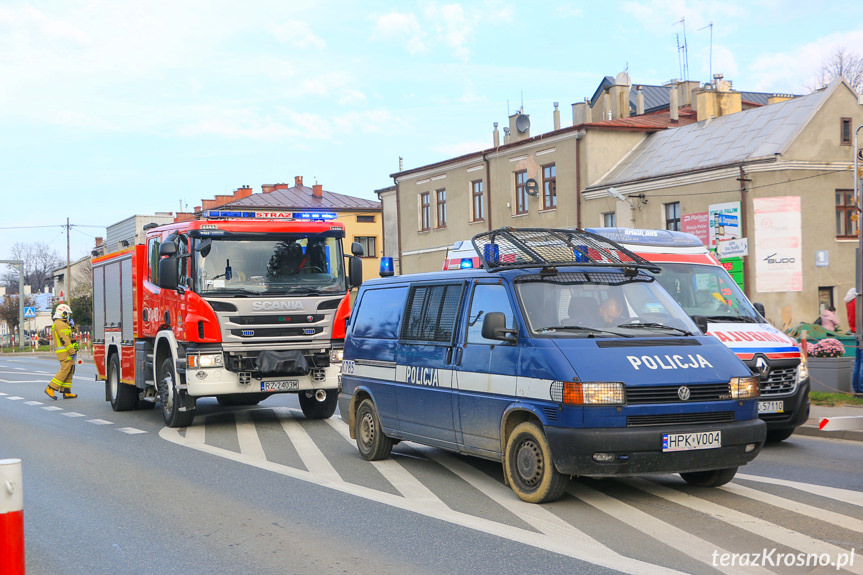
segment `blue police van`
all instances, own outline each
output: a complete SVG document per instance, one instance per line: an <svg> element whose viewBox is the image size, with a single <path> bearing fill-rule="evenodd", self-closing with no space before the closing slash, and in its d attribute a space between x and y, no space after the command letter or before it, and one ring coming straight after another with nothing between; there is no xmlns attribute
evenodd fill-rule
<svg viewBox="0 0 863 575"><path fill-rule="evenodd" d="M362 284L346 334L339 408L362 457L369 460L386 459L395 443L405 440L502 462L505 480L520 498L529 502L553 501L562 495L571 476L606 477L678 472L690 485L717 486L732 480L737 468L757 457L765 438L765 426L757 414L758 381L732 351L706 332L704 318L690 318L654 277L657 267L610 240L581 230L504 228L476 235L472 241L481 260L481 268L380 278Z"/></svg>

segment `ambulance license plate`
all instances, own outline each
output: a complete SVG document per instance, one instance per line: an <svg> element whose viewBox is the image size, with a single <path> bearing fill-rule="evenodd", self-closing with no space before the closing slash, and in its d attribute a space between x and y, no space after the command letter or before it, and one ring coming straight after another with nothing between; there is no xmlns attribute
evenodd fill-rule
<svg viewBox="0 0 863 575"><path fill-rule="evenodd" d="M771 401L758 401L758 413L761 414L784 413L784 400L775 400Z"/></svg>
<svg viewBox="0 0 863 575"><path fill-rule="evenodd" d="M261 391L265 392L270 391L294 391L299 390L299 380L295 379L287 380L267 381L261 383Z"/></svg>
<svg viewBox="0 0 863 575"><path fill-rule="evenodd" d="M707 449L712 449L721 447L721 431L705 431L707 432L687 433L673 433L663 434L662 452L670 452Z"/></svg>

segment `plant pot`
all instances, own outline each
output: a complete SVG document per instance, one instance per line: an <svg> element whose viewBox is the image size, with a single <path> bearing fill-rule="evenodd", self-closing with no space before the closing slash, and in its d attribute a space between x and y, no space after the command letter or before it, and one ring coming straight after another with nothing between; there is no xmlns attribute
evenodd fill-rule
<svg viewBox="0 0 863 575"><path fill-rule="evenodd" d="M855 357L824 358L811 357L807 359L811 391L834 393L850 393L851 389Z"/></svg>

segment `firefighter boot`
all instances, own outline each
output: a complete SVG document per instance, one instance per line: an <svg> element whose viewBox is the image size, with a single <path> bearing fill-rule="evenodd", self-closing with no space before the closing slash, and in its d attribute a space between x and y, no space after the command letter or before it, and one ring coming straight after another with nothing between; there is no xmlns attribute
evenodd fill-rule
<svg viewBox="0 0 863 575"><path fill-rule="evenodd" d="M79 397L76 395L78 394L73 393L70 391L63 393L63 398L66 399L71 399Z"/></svg>
<svg viewBox="0 0 863 575"><path fill-rule="evenodd" d="M44 390L44 393L50 397L51 399L56 400L58 399L55 393L54 389L49 386Z"/></svg>

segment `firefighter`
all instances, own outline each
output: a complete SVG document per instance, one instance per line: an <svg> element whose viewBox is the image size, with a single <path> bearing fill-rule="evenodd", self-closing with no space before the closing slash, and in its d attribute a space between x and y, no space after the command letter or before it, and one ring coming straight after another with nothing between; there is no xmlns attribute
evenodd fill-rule
<svg viewBox="0 0 863 575"><path fill-rule="evenodd" d="M69 323L71 319L72 310L66 303L60 303L53 314L54 323L51 329L57 358L60 363L60 369L45 389L45 393L53 399L57 399L55 392L62 393L64 399L76 398L78 396L70 391L75 365L74 357L78 351L78 345L72 337L72 329Z"/></svg>

